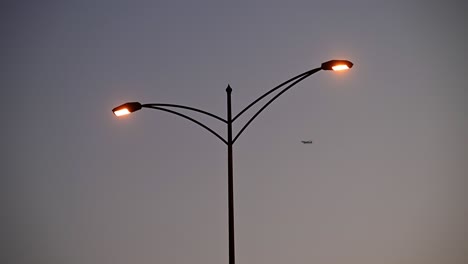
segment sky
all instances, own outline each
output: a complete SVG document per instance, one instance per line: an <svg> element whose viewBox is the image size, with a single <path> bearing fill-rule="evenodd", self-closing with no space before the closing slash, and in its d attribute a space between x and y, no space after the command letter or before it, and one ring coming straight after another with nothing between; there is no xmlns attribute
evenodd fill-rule
<svg viewBox="0 0 468 264"><path fill-rule="evenodd" d="M227 202L227 147L209 132L175 115L148 109L117 119L110 110L124 102L169 103L192 106L226 117L226 85L231 85L234 114L274 86L331 59L348 59L356 65L346 72L321 71L298 84L271 104L245 131L234 146L235 243L237 263L468 264L468 172L467 41L467 2L454 0L334 1L192 1L94 0L44 1L9 0L0 3L0 81L2 105L0 196L1 263L93 264L154 263L228 263ZM224 136L226 131L222 123L194 113L190 114ZM256 110L252 108L233 124L237 132ZM300 140L312 140L314 144L304 145Z"/></svg>

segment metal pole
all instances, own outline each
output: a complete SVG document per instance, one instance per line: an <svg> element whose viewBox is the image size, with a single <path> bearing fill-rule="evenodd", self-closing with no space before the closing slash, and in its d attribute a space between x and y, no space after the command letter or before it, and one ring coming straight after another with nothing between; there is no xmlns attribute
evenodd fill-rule
<svg viewBox="0 0 468 264"><path fill-rule="evenodd" d="M229 84L226 89L227 95L227 131L228 161L228 220L229 242L229 264L235 264L235 256L234 233L234 210L233 187L233 152L232 145L233 147L232 134L232 122L231 99L231 95L232 89Z"/></svg>

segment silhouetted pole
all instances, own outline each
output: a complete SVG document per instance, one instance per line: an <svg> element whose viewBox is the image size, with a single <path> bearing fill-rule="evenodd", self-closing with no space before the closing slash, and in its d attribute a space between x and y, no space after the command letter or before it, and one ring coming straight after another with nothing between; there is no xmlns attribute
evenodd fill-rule
<svg viewBox="0 0 468 264"><path fill-rule="evenodd" d="M233 152L232 129L232 120L231 99L231 95L232 89L229 84L226 89L227 97L227 136L228 158L228 214L229 252L229 264L235 264L234 225L234 211L233 188Z"/></svg>
<svg viewBox="0 0 468 264"><path fill-rule="evenodd" d="M117 116L123 116L139 110L142 108L149 108L166 112L182 117L200 126L210 132L227 145L228 155L228 220L229 264L235 264L234 221L234 208L233 185L233 145L238 138L255 118L268 106L280 96L298 83L321 70L331 70L336 71L349 69L353 66L352 62L344 60L333 60L322 63L321 67L310 70L296 76L271 89L255 100L237 114L234 118L232 117L231 100L232 89L229 84L226 89L227 97L227 121L216 115L197 108L182 105L161 103L145 104L141 104L138 102L128 102L112 109L112 112ZM215 131L204 124L185 114L169 108L175 108L197 112L216 119L227 124L227 140L225 139ZM232 125L234 121L251 107L270 94L281 88L283 88L254 114L239 131L233 139L232 133Z"/></svg>

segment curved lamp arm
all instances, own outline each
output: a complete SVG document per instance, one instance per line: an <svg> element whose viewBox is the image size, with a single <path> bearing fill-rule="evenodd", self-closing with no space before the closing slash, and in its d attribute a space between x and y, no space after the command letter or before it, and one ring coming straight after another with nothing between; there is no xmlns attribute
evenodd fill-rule
<svg viewBox="0 0 468 264"><path fill-rule="evenodd" d="M294 82L293 82L282 90L276 95L272 98L254 114L233 139L233 143L235 142L242 133L255 118L269 105L280 96L295 85L308 77L321 70L323 68L316 68L311 70L294 77L287 81L272 89L260 97L248 106L238 114L236 116L233 120L233 121L249 108L260 100L262 99L269 94L283 86L288 83L294 80Z"/></svg>
<svg viewBox="0 0 468 264"><path fill-rule="evenodd" d="M246 111L251 107L257 103L259 101L268 95L282 87L287 84L299 78L312 73L312 74L320 70L322 68L315 68L317 69L313 69L300 74L286 81L271 89L267 92L261 96L251 103L236 115L232 120L233 122Z"/></svg>
<svg viewBox="0 0 468 264"><path fill-rule="evenodd" d="M142 106L142 107L154 109L163 111L171 113L182 117L191 121L204 128L217 137L223 142L227 145L228 143L226 140L213 130L207 126L200 122L184 114L177 112L173 110L168 109L158 106L158 104L145 104L140 106ZM184 108L192 110L195 110L193 109L192 109L180 106L182 107L179 108ZM215 116L208 113L207 112L208 115L213 116Z"/></svg>
<svg viewBox="0 0 468 264"><path fill-rule="evenodd" d="M150 104L143 104L142 107L150 107L150 108L154 106L155 107L171 107L185 109L201 113L209 116L219 120L225 123L227 123L228 122L224 119L218 116L208 112L192 107L190 107L182 105L173 104L157 103L152 103Z"/></svg>
<svg viewBox="0 0 468 264"><path fill-rule="evenodd" d="M138 102L129 102L114 108L112 111L116 116L126 115L139 110L143 107L150 108L167 112L180 116L191 121L204 128L217 137L228 146L232 145L249 125L264 109L285 92L298 83L315 73L321 70L332 70L336 71L349 69L353 66L352 62L345 60L332 60L322 63L321 67L313 69L298 75L288 80L273 88L258 98L241 111L232 119L230 116L230 91L228 91L228 121L218 116L202 110L195 108L181 105L156 103L157 104L145 104L143 105ZM213 130L200 122L186 115L173 110L167 109L164 107L171 107L184 109L193 111L207 115L225 123L228 125L228 130L230 130L233 122L246 111L255 104L268 95L287 84L290 84L271 99L254 114L242 128L232 141L229 134L229 142Z"/></svg>

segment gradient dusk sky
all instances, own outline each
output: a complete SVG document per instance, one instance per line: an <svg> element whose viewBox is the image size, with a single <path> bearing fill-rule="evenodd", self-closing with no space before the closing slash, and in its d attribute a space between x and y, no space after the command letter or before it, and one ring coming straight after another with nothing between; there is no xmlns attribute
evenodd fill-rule
<svg viewBox="0 0 468 264"><path fill-rule="evenodd" d="M125 102L172 103L196 107L224 117L226 113L226 86L231 84L234 114L275 85L331 59L349 59L356 65L347 72L320 71L277 99L253 122L234 145L235 234L237 264L464 264L468 263L468 88L468 1L399 0L283 1L211 1L101 0L37 1L7 0L0 3L1 107L2 113L1 206L1 263L10 264L213 264L228 263L227 202L227 146L202 128L171 114L145 109L123 118L115 118L110 109ZM217 121L193 115L225 136L225 127ZM253 113L253 109L233 125L237 132ZM300 140L313 140L313 144L303 145Z"/></svg>

